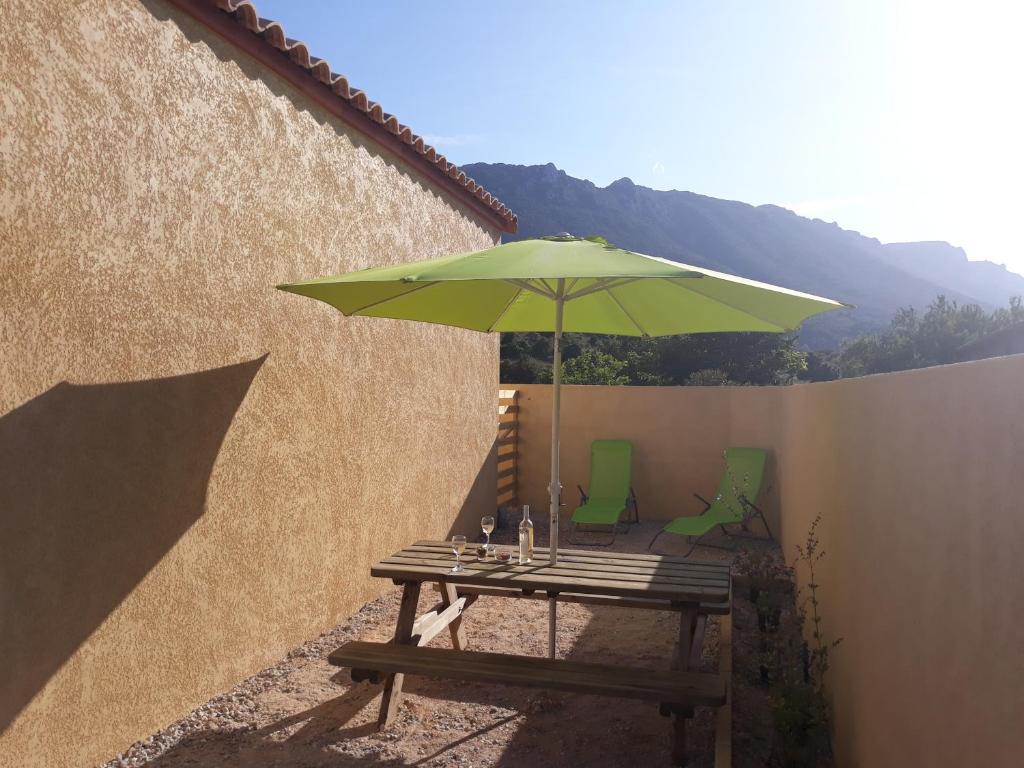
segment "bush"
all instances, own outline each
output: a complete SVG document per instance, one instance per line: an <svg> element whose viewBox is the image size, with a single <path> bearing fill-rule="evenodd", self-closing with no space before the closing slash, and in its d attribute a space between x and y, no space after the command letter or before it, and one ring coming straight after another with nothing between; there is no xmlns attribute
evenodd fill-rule
<svg viewBox="0 0 1024 768"><path fill-rule="evenodd" d="M825 554L820 548L817 530L822 518L820 513L812 523L804 544L797 546L797 563L807 568L808 582L806 589L798 592L796 610L792 615L790 631L777 633L782 639L776 646L779 673L771 692L773 722L775 730L772 758L773 765L788 767L832 765L831 730L831 709L825 690L825 680L829 667L829 654L842 640L829 641L823 633L815 566ZM808 619L811 623L811 646L803 640Z"/></svg>

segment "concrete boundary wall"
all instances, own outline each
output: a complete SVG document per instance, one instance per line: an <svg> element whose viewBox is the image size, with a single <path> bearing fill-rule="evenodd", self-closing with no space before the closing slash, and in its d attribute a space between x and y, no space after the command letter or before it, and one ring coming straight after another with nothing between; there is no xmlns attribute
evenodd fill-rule
<svg viewBox="0 0 1024 768"><path fill-rule="evenodd" d="M845 639L835 654L832 673L839 765L846 767L1017 765L1024 751L1021 717L1024 710L1024 581L1020 576L1024 535L1024 355L886 375L781 388L729 387L690 388L566 387L563 394L562 477L569 512L576 504L575 483L587 484L588 443L598 437L628 438L635 443L635 480L643 518L663 520L701 510L691 492L711 493L721 470L721 451L732 444L772 448L774 459L764 500L790 563L814 516L822 513L821 540L826 556L818 573L827 634ZM550 418L550 386L516 385L520 392L520 496L543 514L546 504Z"/></svg>

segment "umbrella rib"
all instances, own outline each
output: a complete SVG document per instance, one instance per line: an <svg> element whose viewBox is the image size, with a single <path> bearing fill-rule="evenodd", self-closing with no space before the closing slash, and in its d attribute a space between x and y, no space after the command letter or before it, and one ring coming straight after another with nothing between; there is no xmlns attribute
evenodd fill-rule
<svg viewBox="0 0 1024 768"><path fill-rule="evenodd" d="M672 278L661 278L678 289L690 293L694 293L710 300L714 301L739 313L773 326L782 332L795 329L786 328L774 322L746 310L740 308L728 302L693 290L681 284L676 284Z"/></svg>
<svg viewBox="0 0 1024 768"><path fill-rule="evenodd" d="M643 337L647 337L649 336L632 315L625 307L619 299L612 293L612 289L618 286L614 286L609 288L605 291L612 299L614 302L638 330Z"/></svg>
<svg viewBox="0 0 1024 768"><path fill-rule="evenodd" d="M523 294L523 288L519 286L515 286L518 290L513 295L509 301L502 310L501 312L490 325L487 329L488 333L493 332L494 328L501 320L516 301Z"/></svg>
<svg viewBox="0 0 1024 768"><path fill-rule="evenodd" d="M516 279L508 279L507 282L529 292L533 293L547 299L555 299L556 295L548 289L547 291L541 289L533 285L527 279L514 278ZM549 288L544 284L545 288Z"/></svg>
<svg viewBox="0 0 1024 768"><path fill-rule="evenodd" d="M383 299L379 300L353 310L347 314L354 315L359 313L379 306L391 301L405 297L411 294L438 284L435 282L429 282L417 285L411 289L396 295L387 297Z"/></svg>
<svg viewBox="0 0 1024 768"><path fill-rule="evenodd" d="M602 278L589 286L573 294L566 296L566 301L573 300L597 292L623 286L641 279L636 277L629 278Z"/></svg>

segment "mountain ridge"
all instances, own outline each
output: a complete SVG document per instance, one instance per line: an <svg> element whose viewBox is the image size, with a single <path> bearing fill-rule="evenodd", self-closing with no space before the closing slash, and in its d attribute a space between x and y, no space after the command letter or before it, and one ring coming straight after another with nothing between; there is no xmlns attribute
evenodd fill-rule
<svg viewBox="0 0 1024 768"><path fill-rule="evenodd" d="M843 339L887 328L892 315L903 306L922 309L940 293L962 303L978 303L986 307L1005 306L1010 296L1024 294L1024 277L990 262L969 262L963 250L942 242L882 244L879 240L819 219L809 219L781 206L720 199L685 190L652 190L623 177L604 187L571 176L552 164L527 166L499 163L472 163L462 168L504 201L519 215L519 232L507 241L565 231L583 235L601 235L621 247L853 303L856 309L811 319L801 332L801 342L814 349L834 349Z"/></svg>

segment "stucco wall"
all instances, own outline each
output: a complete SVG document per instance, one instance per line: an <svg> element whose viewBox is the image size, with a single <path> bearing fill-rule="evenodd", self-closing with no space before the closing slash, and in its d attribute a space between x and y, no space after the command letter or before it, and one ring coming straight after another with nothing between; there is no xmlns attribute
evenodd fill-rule
<svg viewBox="0 0 1024 768"><path fill-rule="evenodd" d="M823 514L821 583L826 632L845 641L834 654L832 676L839 764L845 767L1017 765L1024 750L1020 721L1024 706L1024 581L1019 574L1024 541L1024 471L1024 355L882 376L784 388L642 388L566 387L563 397L562 480L572 510L574 483L587 480L587 446L594 437L626 437L636 444L635 476L643 517L656 520L700 510L688 494L713 490L721 466L720 453L727 445L759 445L773 449L772 487L767 499L788 560L816 514ZM521 497L545 514L550 387L521 386Z"/></svg>
<svg viewBox="0 0 1024 768"><path fill-rule="evenodd" d="M493 509L495 477L492 449L497 382L497 338L453 329L373 319L348 319L322 304L273 290L278 282L488 246L499 235L409 168L389 159L184 15L157 1L6 2L0 40L0 223L0 731L0 765L83 766L103 760L271 661L376 595L385 586L367 577L370 562L419 536L445 536L458 516Z"/></svg>

